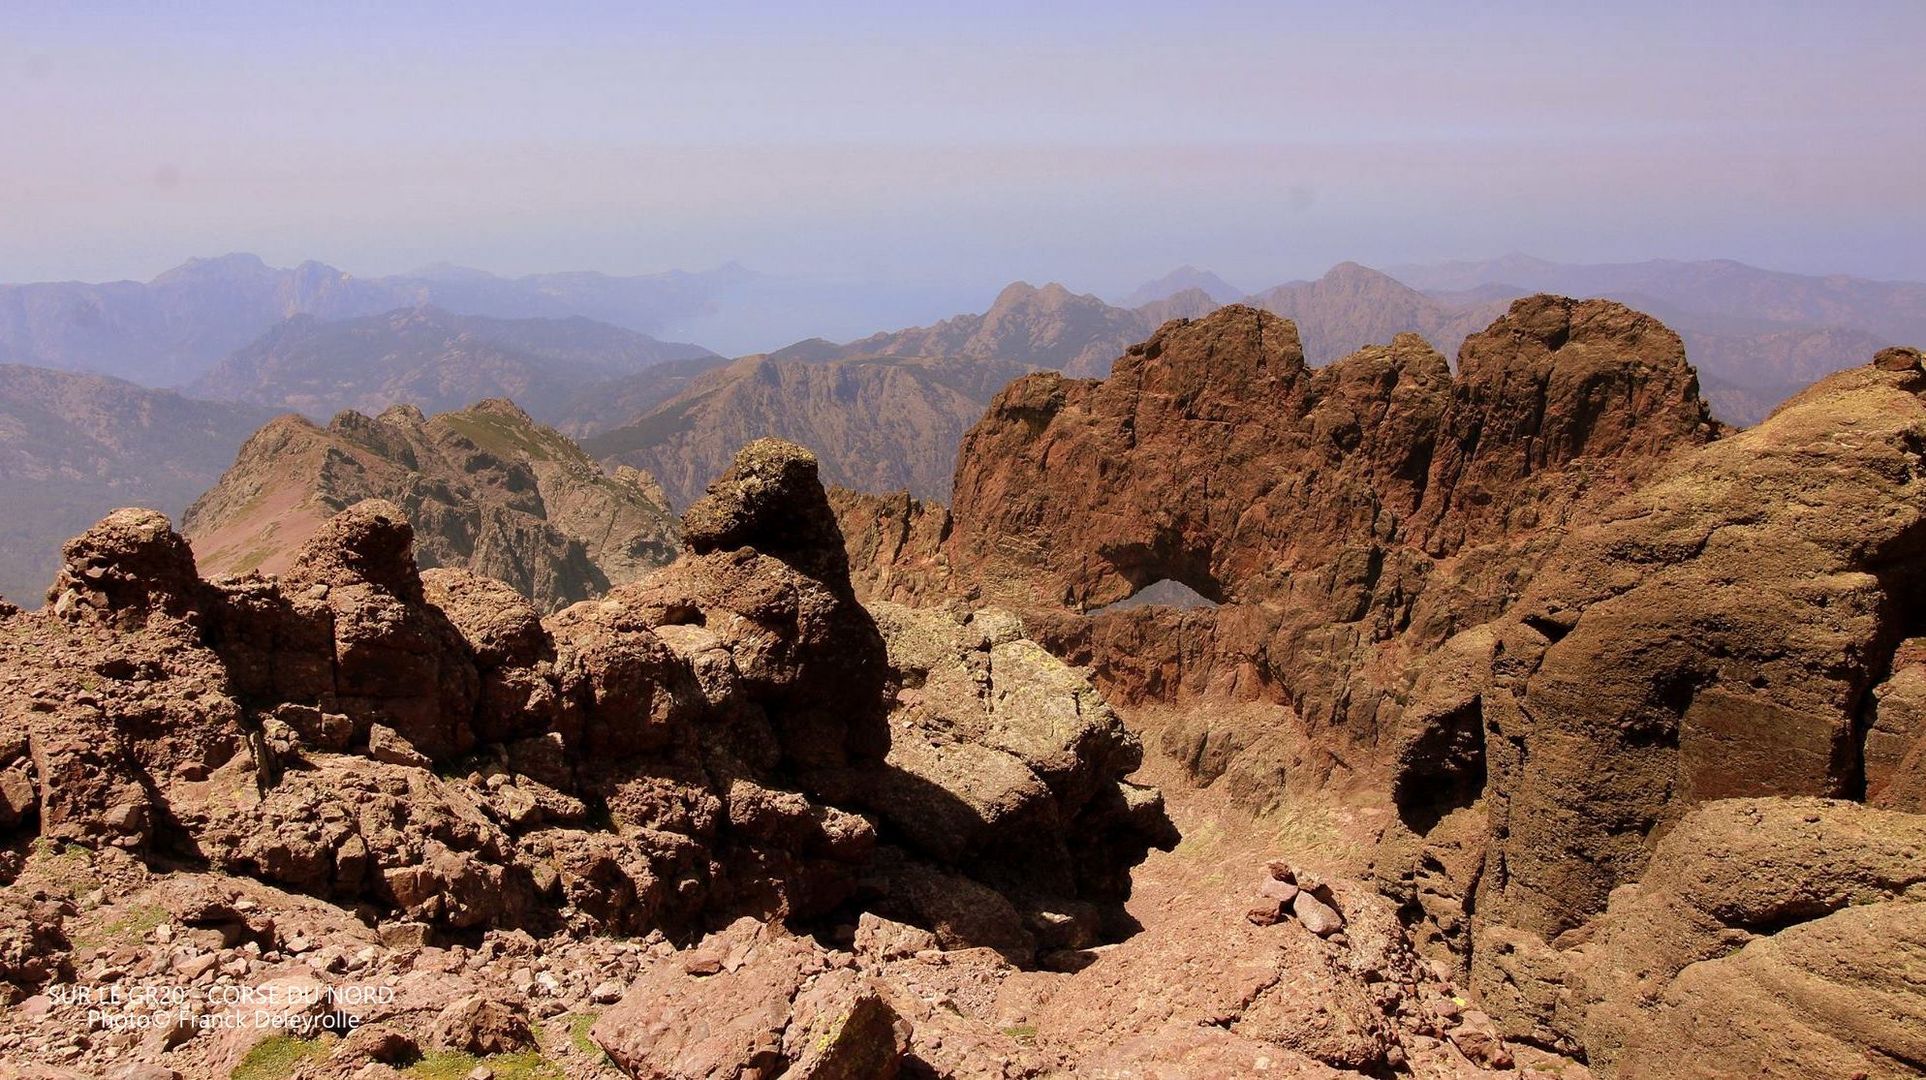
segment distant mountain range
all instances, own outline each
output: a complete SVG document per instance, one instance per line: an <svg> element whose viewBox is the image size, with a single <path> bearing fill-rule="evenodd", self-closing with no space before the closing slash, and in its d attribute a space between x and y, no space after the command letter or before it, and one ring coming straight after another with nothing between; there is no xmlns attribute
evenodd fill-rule
<svg viewBox="0 0 1926 1080"><path fill-rule="evenodd" d="M327 322L430 304L458 314L508 319L585 317L648 335L705 340L725 350L742 352L813 334L854 335L926 313L954 310L956 291L902 282L852 283L761 274L732 263L709 271L623 276L589 272L537 274L510 278L444 264L388 277L362 278L312 260L291 268L275 268L250 253L193 259L146 282L0 284L0 361L109 375L157 387L185 386L284 319L305 314Z"/></svg>
<svg viewBox="0 0 1926 1080"><path fill-rule="evenodd" d="M217 479L247 435L273 415L272 410L241 404L200 401L111 378L0 364L0 521L0 595L25 607L38 606L59 565L59 546L116 507L136 505L158 509L177 520L191 501Z"/></svg>
<svg viewBox="0 0 1926 1080"><path fill-rule="evenodd" d="M511 398L535 420L585 442L597 459L638 465L659 477L671 503L685 505L749 437L780 433L818 450L827 480L865 490L903 489L944 499L959 439L1005 381L1033 369L1102 377L1121 353L1170 318L1199 318L1232 298L1294 319L1310 363L1323 364L1414 329L1448 357L1516 297L1540 290L1615 299L1655 315L1680 333L1717 415L1751 425L1800 387L1892 344L1926 342L1926 285L1785 274L1727 261L1568 265L1525 257L1377 270L1346 262L1314 280L1288 282L1245 297L1210 271L1184 266L1132 292L1125 307L1053 283L1008 285L985 310L834 342L839 326L873 327L930 301L883 288L859 303L830 285L802 286L737 267L632 277L577 272L506 278L448 265L366 280L314 262L279 270L248 254L190 261L146 283L0 285L0 361L18 361L0 382L0 494L25 511L0 528L0 592L32 604L53 569L53 545L114 505L145 504L176 514L230 462L245 436L276 410L296 410L320 422L345 409L372 416L397 403L447 412L486 398ZM776 325L820 327L823 335L740 361L654 336L662 327ZM185 386L203 402L133 384Z"/></svg>
<svg viewBox="0 0 1926 1080"><path fill-rule="evenodd" d="M1446 263L1428 267L1392 267L1387 273L1422 290L1458 291L1503 284L1519 293L1552 292L1576 296L1602 296L1630 304L1644 303L1663 318L1685 312L1704 319L1728 319L1740 324L1845 328L1906 342L1926 340L1926 284L1877 281L1843 275L1811 276L1765 270L1730 260L1685 261L1655 260L1634 263L1579 265L1554 263L1516 254L1492 261Z"/></svg>
<svg viewBox="0 0 1926 1080"><path fill-rule="evenodd" d="M1138 308L1194 290L1221 305L1236 300L1248 294L1212 272L1189 265L1185 265L1136 289L1121 302L1122 307Z"/></svg>
<svg viewBox="0 0 1926 1080"><path fill-rule="evenodd" d="M1428 296L1379 271L1349 262L1334 267L1318 280L1286 283L1248 298L1244 302L1291 319L1297 324L1308 362L1315 366L1331 363L1367 345L1389 343L1399 332L1417 331L1448 357L1455 355L1464 338L1484 328L1504 312L1511 297L1462 301L1443 300Z"/></svg>
<svg viewBox="0 0 1926 1080"><path fill-rule="evenodd" d="M866 491L909 490L918 497L947 499L962 434L981 417L987 402L1008 382L1034 368L1025 362L990 358L867 358L828 360L775 356L748 357L692 381L680 392L632 422L584 440L584 449L599 459L634 466L658 478L674 506L687 506L729 463L740 446L759 436L776 435L802 444L818 453L824 481Z"/></svg>
<svg viewBox="0 0 1926 1080"><path fill-rule="evenodd" d="M1057 369L1076 376L1101 377L1126 345L1144 337L1151 323L1144 313L1107 304L1093 295L1076 294L1056 282L1038 287L1019 281L1004 288L985 313L960 315L934 325L878 334L849 343L838 351L839 357L941 357L976 360L1018 360L1039 368Z"/></svg>
<svg viewBox="0 0 1926 1080"><path fill-rule="evenodd" d="M660 342L646 335L580 317L503 319L459 315L426 306L331 322L298 314L229 356L188 388L195 396L275 406L323 419L348 408L374 414L394 404L410 404L431 412L457 409L486 398L511 398L541 420L555 420L584 390L672 361L720 359L699 346Z"/></svg>

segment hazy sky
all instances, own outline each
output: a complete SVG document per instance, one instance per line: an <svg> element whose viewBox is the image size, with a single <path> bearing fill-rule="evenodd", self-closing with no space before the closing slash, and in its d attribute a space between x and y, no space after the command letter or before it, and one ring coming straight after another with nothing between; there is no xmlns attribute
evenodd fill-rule
<svg viewBox="0 0 1926 1080"><path fill-rule="evenodd" d="M584 268L633 273L738 260L762 270L985 286L1020 277L1112 293L1188 261L1255 289L1350 258L1376 265L1523 251L1568 261L1727 256L1785 269L1926 280L1926 2L1404 3L1388 4L1143 2L648 4L68 4L0 0L0 280L147 277L189 255L248 249L282 265L312 257L369 275L445 260L506 272Z"/></svg>

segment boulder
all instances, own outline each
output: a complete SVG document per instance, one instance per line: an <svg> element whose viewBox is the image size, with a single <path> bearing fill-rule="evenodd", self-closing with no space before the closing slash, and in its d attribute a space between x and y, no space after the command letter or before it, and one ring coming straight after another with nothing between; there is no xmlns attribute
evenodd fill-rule
<svg viewBox="0 0 1926 1080"><path fill-rule="evenodd" d="M1651 1031L1662 1018L1675 1056L1714 1028L1746 1014L1746 1025L1715 1041L1733 1046L1740 1031L1764 1031L1781 1021L1790 1025L1763 1062L1801 1046L1803 1024L1829 1033L1811 1045L1843 1043L1864 1052L1904 1047L1916 1028L1907 1018L1926 1008L1926 1000L1906 973L1919 957L1920 912L1926 912L1926 817L1876 810L1837 800L1757 798L1710 802L1687 815L1660 841L1641 881L1614 892L1609 909L1565 952L1567 993L1541 1020L1576 1035L1594 1065L1610 1070L1642 1038L1648 1055L1669 1044ZM1622 1075L1707 1075L1685 1060L1658 1072L1651 1055L1642 1066L1623 1065ZM1905 912L1862 920L1860 915L1821 929L1839 913L1906 908ZM1767 994L1746 989L1755 976L1786 988ZM1895 937L1875 944L1874 927L1889 927ZM1787 994L1810 1004L1811 1012L1785 1004ZM1855 947L1824 956L1828 943ZM1684 1012L1702 1013L1702 1021L1689 1021Z"/></svg>
<svg viewBox="0 0 1926 1080"><path fill-rule="evenodd" d="M745 918L704 941L694 955L658 964L632 985L620 1002L603 1012L590 1030L590 1037L629 1075L657 1080L691 1080L798 1075L821 1078L894 1077L910 1034L876 988L843 959L810 941Z"/></svg>
<svg viewBox="0 0 1926 1080"><path fill-rule="evenodd" d="M431 1035L432 1044L443 1050L481 1055L514 1053L534 1045L534 1039L525 1010L519 1005L482 995L469 995L447 1006L437 1017Z"/></svg>

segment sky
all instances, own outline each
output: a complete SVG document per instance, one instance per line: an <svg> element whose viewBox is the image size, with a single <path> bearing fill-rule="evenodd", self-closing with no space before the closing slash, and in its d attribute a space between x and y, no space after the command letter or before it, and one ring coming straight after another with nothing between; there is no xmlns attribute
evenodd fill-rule
<svg viewBox="0 0 1926 1080"><path fill-rule="evenodd" d="M281 266L315 258L363 275L446 261L508 274L570 269L639 273L741 262L763 272L986 289L1020 277L1116 295L1183 262L1207 267L1249 290L1316 274L1344 259L1380 266L1524 252L1565 261L1728 257L1784 270L1926 280L1926 2L1474 2L1464 3L849 3L64 3L0 0L0 281L146 278L190 256L250 250Z"/></svg>

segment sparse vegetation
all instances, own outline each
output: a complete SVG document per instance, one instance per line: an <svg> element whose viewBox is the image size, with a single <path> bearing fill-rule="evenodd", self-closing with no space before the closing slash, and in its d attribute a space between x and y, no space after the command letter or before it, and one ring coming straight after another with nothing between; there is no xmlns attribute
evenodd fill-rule
<svg viewBox="0 0 1926 1080"><path fill-rule="evenodd" d="M591 1028L600 1015L599 1011L589 1011L571 1017L568 1030L570 1044L575 1051L583 1055L600 1060L606 1056L598 1044L594 1042L589 1033Z"/></svg>
<svg viewBox="0 0 1926 1080"><path fill-rule="evenodd" d="M169 920L170 914L166 909L152 905L140 905L122 911L113 918L89 932L83 932L75 936L74 944L81 947L95 947L139 943L158 927Z"/></svg>
<svg viewBox="0 0 1926 1080"><path fill-rule="evenodd" d="M332 1038L308 1040L285 1034L269 1036L251 1048L241 1061L230 1073L230 1080L284 1080L305 1062L323 1060L328 1054Z"/></svg>
<svg viewBox="0 0 1926 1080"><path fill-rule="evenodd" d="M565 1073L536 1050L515 1053L481 1056L459 1052L437 1051L428 1053L420 1060L403 1071L403 1075L418 1080L464 1080L477 1066L486 1065L493 1073L495 1080L564 1080Z"/></svg>

